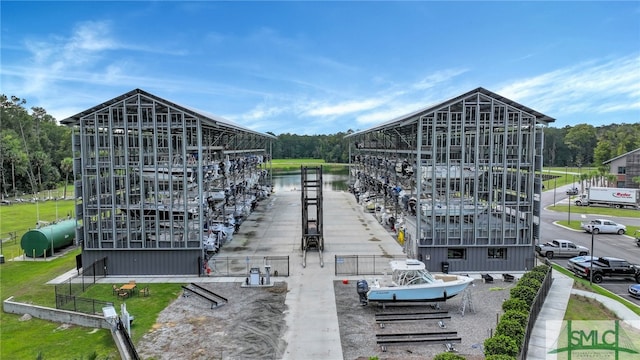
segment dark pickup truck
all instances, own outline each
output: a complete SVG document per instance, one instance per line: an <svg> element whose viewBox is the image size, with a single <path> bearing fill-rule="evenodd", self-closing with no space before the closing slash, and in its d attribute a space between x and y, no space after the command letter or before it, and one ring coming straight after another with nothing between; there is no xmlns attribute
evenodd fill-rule
<svg viewBox="0 0 640 360"><path fill-rule="evenodd" d="M588 279L591 278L594 283L601 283L604 277L617 278L631 278L640 284L640 267L632 264L625 260L611 257L600 257L591 263L578 263L574 264L574 273L578 276ZM591 268L593 271L592 278L590 274Z"/></svg>

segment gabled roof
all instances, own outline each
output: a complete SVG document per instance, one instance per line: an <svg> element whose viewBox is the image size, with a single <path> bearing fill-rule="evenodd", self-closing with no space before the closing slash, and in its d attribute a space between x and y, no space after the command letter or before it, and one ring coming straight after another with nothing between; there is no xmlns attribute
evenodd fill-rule
<svg viewBox="0 0 640 360"><path fill-rule="evenodd" d="M121 102L136 95L142 95L170 107L174 108L198 118L211 125L254 134L270 138L275 139L278 138L272 135L255 131L241 126L221 117L200 111L192 109L188 107L174 103L147 92L141 89L135 89L74 115L60 121L61 124L69 126L79 125L80 119L85 116Z"/></svg>
<svg viewBox="0 0 640 360"><path fill-rule="evenodd" d="M640 151L640 148L633 150L621 155L611 159L604 161L603 160L603 164L606 164L612 162L616 160L627 156L633 153Z"/></svg>
<svg viewBox="0 0 640 360"><path fill-rule="evenodd" d="M365 130L358 131L344 137L349 137L357 134L379 130L386 128L407 125L412 122L417 121L421 116L429 113L441 108L457 102L474 94L479 93L492 98L514 108L535 116L536 120L547 124L555 121L555 119L543 114L523 105L481 87L480 87L438 104L427 107L405 115L396 118Z"/></svg>

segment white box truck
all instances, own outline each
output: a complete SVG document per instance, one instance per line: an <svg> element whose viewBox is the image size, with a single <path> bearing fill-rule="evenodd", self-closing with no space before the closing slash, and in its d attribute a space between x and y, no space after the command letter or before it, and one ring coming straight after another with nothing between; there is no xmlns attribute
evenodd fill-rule
<svg viewBox="0 0 640 360"><path fill-rule="evenodd" d="M591 187L587 189L586 193L582 194L575 200L575 204L579 206L602 205L610 206L618 208L629 207L640 209L640 189L614 188Z"/></svg>

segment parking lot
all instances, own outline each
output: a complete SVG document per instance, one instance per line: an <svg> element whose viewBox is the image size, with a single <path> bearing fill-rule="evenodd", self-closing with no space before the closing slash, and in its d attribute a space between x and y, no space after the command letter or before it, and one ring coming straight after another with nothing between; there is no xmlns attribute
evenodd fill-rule
<svg viewBox="0 0 640 360"><path fill-rule="evenodd" d="M631 302L640 306L640 300L632 297L628 295L628 287L633 284L636 284L635 280L631 278L627 279L613 279L605 278L602 283L598 284L609 291ZM556 258L551 261L565 268L567 267L568 258Z"/></svg>

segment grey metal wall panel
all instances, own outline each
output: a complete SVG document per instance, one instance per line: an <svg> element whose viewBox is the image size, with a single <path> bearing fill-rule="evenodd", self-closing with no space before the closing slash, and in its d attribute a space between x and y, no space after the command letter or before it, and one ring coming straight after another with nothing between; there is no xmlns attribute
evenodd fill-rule
<svg viewBox="0 0 640 360"><path fill-rule="evenodd" d="M164 251L154 250L145 251L121 250L106 251L100 250L87 250L85 249L82 254L83 265L87 265L103 257L107 257L107 275L190 275L190 276L199 275L199 266L198 259L201 255L201 251L195 250L168 250Z"/></svg>
<svg viewBox="0 0 640 360"><path fill-rule="evenodd" d="M520 247L510 246L505 246L507 249L507 255L506 259L487 259L488 247L466 247L466 259L448 259L448 248L441 247L425 248L419 248L419 252L418 259L424 261L429 271L438 272L442 271L442 262L449 262L449 272L487 272L496 273L514 271L521 271L530 270L533 256L534 256L531 247L524 246Z"/></svg>

